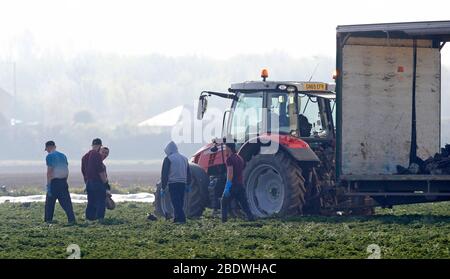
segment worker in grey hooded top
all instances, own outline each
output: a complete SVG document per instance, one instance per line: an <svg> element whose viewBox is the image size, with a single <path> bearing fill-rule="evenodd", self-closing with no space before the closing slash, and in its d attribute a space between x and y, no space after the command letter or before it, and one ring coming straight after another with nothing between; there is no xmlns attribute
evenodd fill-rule
<svg viewBox="0 0 450 279"><path fill-rule="evenodd" d="M164 151L167 156L164 158L161 175L161 182L162 190L161 194L164 194L168 185L169 188L170 196L174 211L174 222L179 223L185 223L186 219L183 208L184 202L184 197L186 186L191 184L191 175L187 158L178 152L178 147L173 141L169 142Z"/></svg>

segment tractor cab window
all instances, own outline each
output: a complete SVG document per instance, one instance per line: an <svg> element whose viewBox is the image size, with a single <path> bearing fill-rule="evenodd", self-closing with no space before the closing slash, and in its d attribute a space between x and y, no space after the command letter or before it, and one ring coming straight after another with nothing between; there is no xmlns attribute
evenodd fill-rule
<svg viewBox="0 0 450 279"><path fill-rule="evenodd" d="M270 131L279 133L284 134L290 134L291 132L296 130L296 125L294 126L292 125L291 118L292 112L295 108L293 96L286 93L270 93L268 99L268 110L271 114Z"/></svg>
<svg viewBox="0 0 450 279"><path fill-rule="evenodd" d="M299 122L300 137L322 137L326 136L326 132L323 128L322 121L319 108L319 103L316 97L299 94L298 99L299 115L298 124Z"/></svg>
<svg viewBox="0 0 450 279"><path fill-rule="evenodd" d="M231 116L231 124L230 133L233 137L238 143L242 143L246 141L251 137L254 137L262 131L262 127L261 125L262 121L263 99L263 95L260 91L255 93L243 93L239 94L239 98L235 103L233 113Z"/></svg>

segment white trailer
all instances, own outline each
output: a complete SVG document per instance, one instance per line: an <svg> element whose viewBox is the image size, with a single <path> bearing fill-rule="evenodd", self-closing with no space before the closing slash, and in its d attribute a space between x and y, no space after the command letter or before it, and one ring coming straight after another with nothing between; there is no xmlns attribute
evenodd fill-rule
<svg viewBox="0 0 450 279"><path fill-rule="evenodd" d="M346 187L346 194L352 196L370 196L383 205L441 200L450 200L450 175L397 175L397 165L408 166L417 158L427 159L440 151L441 107L441 50L450 38L450 21L420 22L337 26L337 69L336 92L337 103L336 120L336 171L338 184Z"/></svg>

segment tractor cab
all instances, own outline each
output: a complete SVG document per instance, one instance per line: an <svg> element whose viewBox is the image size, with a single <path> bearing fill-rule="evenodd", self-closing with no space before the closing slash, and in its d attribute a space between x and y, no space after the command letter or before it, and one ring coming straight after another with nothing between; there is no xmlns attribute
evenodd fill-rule
<svg viewBox="0 0 450 279"><path fill-rule="evenodd" d="M233 100L231 108L224 113L222 132L222 137L236 142L238 147L252 139L264 134L274 134L297 138L301 139L311 144L316 142L331 141L335 139L335 132L333 118L335 98L334 85L320 82L266 81L267 72L263 70L263 81L254 81L232 84L227 93L223 93L207 91L201 92L198 109L198 119L202 119L207 107L207 98L213 95Z"/></svg>

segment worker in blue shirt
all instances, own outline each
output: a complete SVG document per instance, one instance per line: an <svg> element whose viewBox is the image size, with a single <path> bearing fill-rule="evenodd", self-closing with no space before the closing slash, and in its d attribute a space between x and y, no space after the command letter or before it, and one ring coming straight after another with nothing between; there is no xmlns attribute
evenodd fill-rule
<svg viewBox="0 0 450 279"><path fill-rule="evenodd" d="M69 224L73 224L76 222L68 186L67 179L69 174L67 157L63 153L56 151L56 146L54 141L48 141L45 145L45 151L49 152L46 157L47 173L47 192L45 206L45 222L49 223L53 221L53 218L56 200L58 200L60 204L67 216Z"/></svg>

